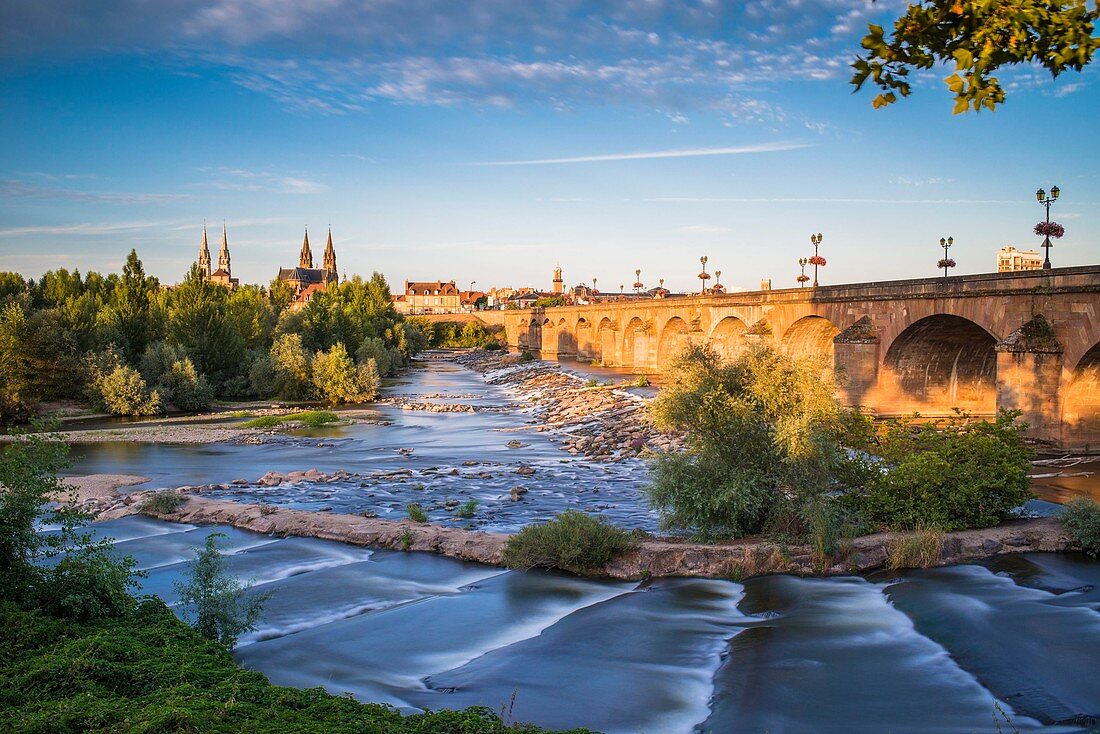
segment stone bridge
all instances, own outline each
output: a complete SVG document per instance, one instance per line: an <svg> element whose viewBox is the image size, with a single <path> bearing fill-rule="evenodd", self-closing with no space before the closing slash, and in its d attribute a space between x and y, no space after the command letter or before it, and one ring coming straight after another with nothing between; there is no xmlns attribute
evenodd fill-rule
<svg viewBox="0 0 1100 734"><path fill-rule="evenodd" d="M707 343L729 358L756 341L796 356L821 356L836 365L844 402L881 416L905 414L944 415L956 407L978 415L991 415L1000 407L1022 410L1034 436L1065 448L1100 450L1100 265L1049 270L871 283L646 300L614 300L599 304L519 311L485 312L485 321L504 324L509 346L552 359L594 361L639 372L662 371L686 345Z"/></svg>

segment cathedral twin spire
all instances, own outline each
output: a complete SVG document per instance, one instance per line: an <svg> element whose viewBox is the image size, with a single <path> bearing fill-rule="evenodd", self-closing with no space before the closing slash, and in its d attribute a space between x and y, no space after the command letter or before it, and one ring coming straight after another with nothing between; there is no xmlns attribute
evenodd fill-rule
<svg viewBox="0 0 1100 734"><path fill-rule="evenodd" d="M331 228L329 228L326 246L323 257L323 269L331 273L334 279L337 273L337 266L335 253L332 239ZM300 254L299 267L310 269L314 268L313 258L309 243L308 234L308 228L305 232L303 243Z"/></svg>
<svg viewBox="0 0 1100 734"><path fill-rule="evenodd" d="M209 280L214 272L208 242L207 229L204 221L198 261L198 267L202 277ZM223 221L223 229L218 258L218 270L223 271L228 279L231 272L231 259L229 250L226 225ZM331 228L329 228L326 246L323 257L323 270L327 271L334 281L337 277L337 263L332 238ZM305 233L299 259L299 268L314 269L314 262L309 242L307 229Z"/></svg>

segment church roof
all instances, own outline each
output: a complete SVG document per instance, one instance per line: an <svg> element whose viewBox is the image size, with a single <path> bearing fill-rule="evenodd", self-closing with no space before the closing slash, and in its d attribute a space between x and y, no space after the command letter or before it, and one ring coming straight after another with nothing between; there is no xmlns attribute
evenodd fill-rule
<svg viewBox="0 0 1100 734"><path fill-rule="evenodd" d="M323 269L297 267L293 268L280 268L278 276L278 280L291 280L306 284L323 283L331 277L328 271Z"/></svg>

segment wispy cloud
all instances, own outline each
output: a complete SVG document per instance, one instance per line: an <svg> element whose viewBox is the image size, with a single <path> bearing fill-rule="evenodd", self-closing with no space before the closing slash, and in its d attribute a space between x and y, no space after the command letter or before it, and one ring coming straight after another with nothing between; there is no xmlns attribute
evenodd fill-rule
<svg viewBox="0 0 1100 734"><path fill-rule="evenodd" d="M474 162L467 165L480 166L507 166L550 165L580 163L697 157L734 155L786 151L810 147L810 144L794 143L769 143L747 146L683 149L626 153L619 153L540 159Z"/></svg>
<svg viewBox="0 0 1100 734"><path fill-rule="evenodd" d="M61 236L93 236L106 235L145 230L164 229L178 229L186 224L186 220L144 220L138 221L99 223L88 222L58 225L48 225L13 227L0 228L0 237L34 236L38 235Z"/></svg>
<svg viewBox="0 0 1100 734"><path fill-rule="evenodd" d="M87 201L126 204L143 204L158 203L190 198L186 195L177 194L100 192L65 188L39 186L18 180L3 178L0 182L0 198L19 198L52 199L74 201Z"/></svg>
<svg viewBox="0 0 1100 734"><path fill-rule="evenodd" d="M201 168L199 172L215 174L214 180L202 182L202 186L221 190L265 192L287 194L318 194L327 191L328 187L322 183L298 176L262 171L253 171L245 169L220 167L216 168Z"/></svg>

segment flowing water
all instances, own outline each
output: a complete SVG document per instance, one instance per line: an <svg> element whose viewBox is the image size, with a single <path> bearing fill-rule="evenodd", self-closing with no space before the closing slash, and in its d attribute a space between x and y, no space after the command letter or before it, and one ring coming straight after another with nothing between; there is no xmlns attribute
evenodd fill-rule
<svg viewBox="0 0 1100 734"><path fill-rule="evenodd" d="M316 686L406 708L510 707L512 719L554 727L584 726L607 732L949 732L1086 731L1100 715L1100 564L1082 556L1041 554L1004 557L988 564L850 578L818 579L772 576L740 583L699 579L663 579L642 583L597 581L544 572L513 572L424 554L365 549L316 539L271 537L219 526L230 571L272 594L259 629L243 638L235 653L241 663L284 685ZM347 480L224 490L222 496L307 508L403 515L406 501L430 506L433 520L508 531L571 506L598 512L625 526L655 528L655 520L637 491L645 478L642 464L586 462L561 452L551 434L537 432L509 393L454 365L434 363L413 372L389 391L487 408L476 413L427 413L382 406L367 413L387 421L308 431L268 445L169 446L109 444L80 446L85 457L73 471L146 474L155 486L218 483L296 469L346 470L357 475ZM174 602L173 584L211 529L132 517L98 524L95 531L116 538L116 552L133 555L147 573L144 590ZM473 497L480 503L475 519L456 519L444 501ZM529 491L516 503L508 492L516 485Z"/></svg>

